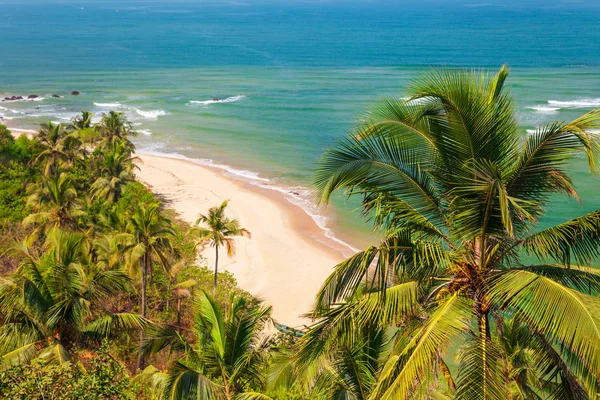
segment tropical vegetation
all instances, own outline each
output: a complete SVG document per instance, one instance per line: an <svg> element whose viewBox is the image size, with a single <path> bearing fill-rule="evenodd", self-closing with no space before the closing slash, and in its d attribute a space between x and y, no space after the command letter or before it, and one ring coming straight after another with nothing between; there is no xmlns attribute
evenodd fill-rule
<svg viewBox="0 0 600 400"><path fill-rule="evenodd" d="M600 141L593 131L600 128L600 110L591 111L569 122L554 122L528 134L519 127L513 99L507 89L508 67L496 73L456 69L434 71L415 80L406 97L379 101L348 136L326 151L316 167L314 183L319 202L327 204L339 191L357 203L380 243L366 248L336 266L317 294L309 328L296 330L273 320L270 307L238 288L231 274L219 272L219 249L233 256L236 240L251 233L226 214L228 201L211 208L190 227L136 178L135 131L123 113L110 112L95 123L92 113L84 112L69 123L44 124L37 135L15 137L0 124L0 385L0 397L23 399L225 399L237 400L528 399L596 399L600 393L600 274L596 268L600 252L600 209L552 226L543 217L557 195L581 201L570 173L583 157L592 174L600 168ZM215 248L214 270L197 251L207 245Z"/></svg>

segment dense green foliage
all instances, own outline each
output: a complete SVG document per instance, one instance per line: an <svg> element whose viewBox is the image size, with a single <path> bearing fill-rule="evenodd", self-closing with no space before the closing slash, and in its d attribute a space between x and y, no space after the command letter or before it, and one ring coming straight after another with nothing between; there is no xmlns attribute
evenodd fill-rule
<svg viewBox="0 0 600 400"><path fill-rule="evenodd" d="M409 100L388 100L381 102L351 136L325 154L314 179L322 202L339 188L362 199L362 210L382 236L381 245L370 247L337 266L318 294L313 316L319 320L301 340L295 357L298 377L304 377L307 386L318 388L319 376L339 369L349 350L356 368L344 370L328 381L341 388L343 398L380 399L433 398L480 399L574 399L597 398L600 381L600 273L593 266L600 256L600 209L548 229L537 228L550 196L560 194L579 198L566 169L569 159L579 152L587 156L591 172L599 172L600 143L592 131L600 126L600 109L589 112L573 121L542 126L525 138L517 125L512 99L503 88L509 72L503 67L497 75L457 70L435 72L414 82ZM362 352L376 353L383 344L386 357L362 361Z"/></svg>
<svg viewBox="0 0 600 400"><path fill-rule="evenodd" d="M202 399L252 400L509 399L597 399L600 392L600 274L594 267L600 256L600 210L546 229L538 229L549 197L562 194L579 198L567 171L570 156L585 153L591 172L599 172L600 141L589 131L600 128L600 110L592 111L571 122L548 124L525 138L518 129L512 99L503 88L509 72L503 67L497 75L457 70L435 72L415 82L410 99L381 101L349 137L327 152L317 168L315 184L322 203L339 189L362 200L362 209L382 241L338 264L317 295L310 328L300 332L271 320L271 308L237 288L232 275L218 272L218 249L224 247L231 256L236 238L250 233L226 215L227 202L209 209L192 228L186 225L135 177L134 131L122 113L110 112L96 125L86 111L69 124L46 124L34 138L14 137L0 125L0 227L4 234L0 240L0 397L24 399ZM197 245L213 245L217 256L214 272L198 259Z"/></svg>
<svg viewBox="0 0 600 400"><path fill-rule="evenodd" d="M5 235L0 242L0 259L3 269L0 278L0 351L4 363L0 383L1 397L28 398L160 398L159 393L138 382L144 375L131 379L144 360L138 356L139 332L154 331L159 326L176 328L184 339L196 340L187 333L193 326L194 305L205 291L212 287L212 271L198 263L196 248L197 235L188 234L189 226L176 218L174 212L163 208L160 200L143 185L135 180L133 146L127 137L134 133L122 114L112 113L103 117L99 124L92 126L90 113L84 113L70 125L48 123L32 139L25 136L14 139L9 130L0 125L0 172L3 183L0 195L0 224ZM221 284L212 301L218 307L227 305L231 294L251 302L251 297L241 291L229 273L220 273ZM149 360L153 365L167 370L182 353L175 350L170 353L152 354ZM100 348L101 339L109 340Z"/></svg>

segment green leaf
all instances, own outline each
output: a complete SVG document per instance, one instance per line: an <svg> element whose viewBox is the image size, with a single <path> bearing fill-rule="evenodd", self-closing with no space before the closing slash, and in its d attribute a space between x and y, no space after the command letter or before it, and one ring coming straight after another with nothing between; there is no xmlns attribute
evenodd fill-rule
<svg viewBox="0 0 600 400"><path fill-rule="evenodd" d="M474 316L471 307L471 301L457 294L453 294L439 304L423 327L414 337L401 353L390 357L380 375L378 384L371 398L384 400L399 399L407 398L411 390L418 381L420 376L433 369L439 356L451 339L468 330Z"/></svg>

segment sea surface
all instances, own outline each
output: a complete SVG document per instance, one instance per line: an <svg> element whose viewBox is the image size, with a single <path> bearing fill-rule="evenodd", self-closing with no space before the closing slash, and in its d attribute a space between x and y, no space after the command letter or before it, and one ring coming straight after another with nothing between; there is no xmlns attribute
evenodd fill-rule
<svg viewBox="0 0 600 400"><path fill-rule="evenodd" d="M33 130L46 121L68 121L84 108L98 116L111 110L124 111L141 134L135 140L139 152L172 156L218 167L233 177L283 192L288 200L303 207L329 234L361 244L369 227L352 211L357 204L339 199L328 209L315 207L309 186L315 163L324 150L346 134L372 104L385 97L403 97L412 80L428 70L445 67L468 67L495 70L506 62L513 68L508 85L514 96L523 135L551 120L569 120L600 105L600 1L557 1L534 2L412 1L408 2L292 1L31 1L0 1L0 97L37 94L35 101L0 102L0 114L9 125ZM571 168L583 204L564 198L553 199L543 225L562 221L600 207L600 179L587 173L584 158L574 158Z"/></svg>

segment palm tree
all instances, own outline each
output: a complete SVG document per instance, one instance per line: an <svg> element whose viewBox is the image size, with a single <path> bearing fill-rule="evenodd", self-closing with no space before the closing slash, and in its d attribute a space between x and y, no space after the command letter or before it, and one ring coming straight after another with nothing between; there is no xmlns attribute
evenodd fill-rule
<svg viewBox="0 0 600 400"><path fill-rule="evenodd" d="M235 243L233 238L237 236L245 236L251 239L251 234L247 229L240 227L240 222L236 219L230 219L225 216L225 210L228 204L227 199L219 206L210 208L207 215L201 214L197 220L195 225L204 224L205 227L199 226L193 227L190 231L200 236L196 244L201 245L208 243L210 246L215 248L215 265L213 285L213 297L216 293L218 274L219 248L224 245L230 258L235 254Z"/></svg>
<svg viewBox="0 0 600 400"><path fill-rule="evenodd" d="M43 171L46 176L59 175L59 167L63 166L68 162L73 160L75 151L79 148L80 142L74 134L67 131L64 125L60 124L50 123L43 125L35 139L41 144L43 149L34 160L34 163L43 162Z"/></svg>
<svg viewBox="0 0 600 400"><path fill-rule="evenodd" d="M71 125L73 129L77 130L81 130L90 128L92 125L92 121L94 114L89 112L90 111L82 111L82 113L74 118Z"/></svg>
<svg viewBox="0 0 600 400"><path fill-rule="evenodd" d="M129 139L130 136L134 136L136 133L132 128L130 123L122 112L111 111L107 114L103 114L101 121L93 127L101 136L98 146L101 148L105 148L113 146L116 142L121 142L129 151L133 151L135 147Z"/></svg>
<svg viewBox="0 0 600 400"><path fill-rule="evenodd" d="M310 362L302 355L290 353L285 347L276 352L271 365L270 386L275 389L288 389L292 387L300 388L312 398L317 398L322 400L331 399L368 400L373 391L379 376L385 363L385 357L392 349L394 342L388 335L385 328L370 325L356 332L356 336L350 340L330 343L325 351L320 351L318 357ZM309 338L302 337L301 342L291 346L292 350L297 344L311 342ZM307 348L298 347L299 352L308 352ZM313 335L319 330L314 328L308 334Z"/></svg>
<svg viewBox="0 0 600 400"><path fill-rule="evenodd" d="M115 239L122 244L126 260L126 264L130 269L139 267L142 273L141 304L141 316L146 319L147 283L148 275L152 273L153 262L158 261L163 268L168 268L167 254L173 250L172 241L175 234L171 221L162 215L157 204L153 204L146 207L139 207L127 222L127 232L115 235ZM142 368L143 355L140 351L137 363L137 369ZM141 334L143 339L143 330Z"/></svg>
<svg viewBox="0 0 600 400"><path fill-rule="evenodd" d="M69 360L71 347L78 343L83 344L88 339L96 340L117 330L146 327L148 322L137 315L126 313L110 314L102 310L102 301L110 296L129 289L131 281L125 273L119 270L105 271L90 264L84 234L53 229L48 236L43 254L39 257L34 250L25 244L16 245L11 253L21 260L19 267L12 275L0 278L0 313L4 321L0 329L0 354L5 362L25 362L37 355L46 360L61 363Z"/></svg>
<svg viewBox="0 0 600 400"><path fill-rule="evenodd" d="M535 133L522 138L516 120L512 98L502 90L509 71L504 66L495 77L477 71L450 70L431 73L413 83L409 100L385 100L373 109L354 134L326 153L316 172L315 182L321 202L327 202L334 191L342 189L362 199L362 208L383 238L379 247L370 247L338 265L319 291L313 316L320 320L315 333L308 336L302 346L317 353L329 343L353 337L353 332L367 322L396 329L397 341L405 341L388 359L371 397L375 399L408 398L417 390L438 379L427 372L443 373L438 362L462 342L455 395L459 399L476 398L497 399L508 398L507 389L520 375L505 376L507 351L501 347L503 321L515 317L534 336L550 369L534 364L535 377L554 383L557 397L578 398L582 389L593 398L599 389L600 363L600 275L592 266L600 254L600 210L544 229L537 228L550 197L560 193L579 198L567 171L568 162L576 152L585 152L591 171L598 171L599 142L589 131L600 127L600 110L591 111L568 123L552 123L538 128ZM365 290L364 296L354 298L358 290Z"/></svg>
<svg viewBox="0 0 600 400"><path fill-rule="evenodd" d="M53 228L59 228L72 230L77 228L77 218L85 214L83 210L83 200L77 196L77 193L65 173L61 173L58 175L52 175L48 177L42 177L40 182L35 184L30 184L27 188L29 195L27 201L27 205L32 208L33 212L23 220L23 225L38 224L39 229L46 232Z"/></svg>
<svg viewBox="0 0 600 400"><path fill-rule="evenodd" d="M261 390L265 385L264 373L268 357L267 353L270 343L269 337L264 335L263 329L270 318L271 308L262 306L258 302L250 301L240 296L232 295L225 311L221 310L213 298L202 292L195 306L195 323L193 327L194 344L189 343L185 338L173 328L167 327L156 329L148 335L144 342L144 351L148 354L154 354L170 346L171 351L181 352L183 356L170 367L164 383L164 399L212 399L269 398L265 396L258 397L252 390Z"/></svg>
<svg viewBox="0 0 600 400"><path fill-rule="evenodd" d="M131 153L122 143L118 142L109 150L105 151L102 155L102 161L99 167L99 172L101 176L92 184L91 189L95 197L104 198L108 204L112 204L120 198L123 189L126 184L135 180L135 176L133 171L136 167L134 163L139 158L131 156Z"/></svg>

